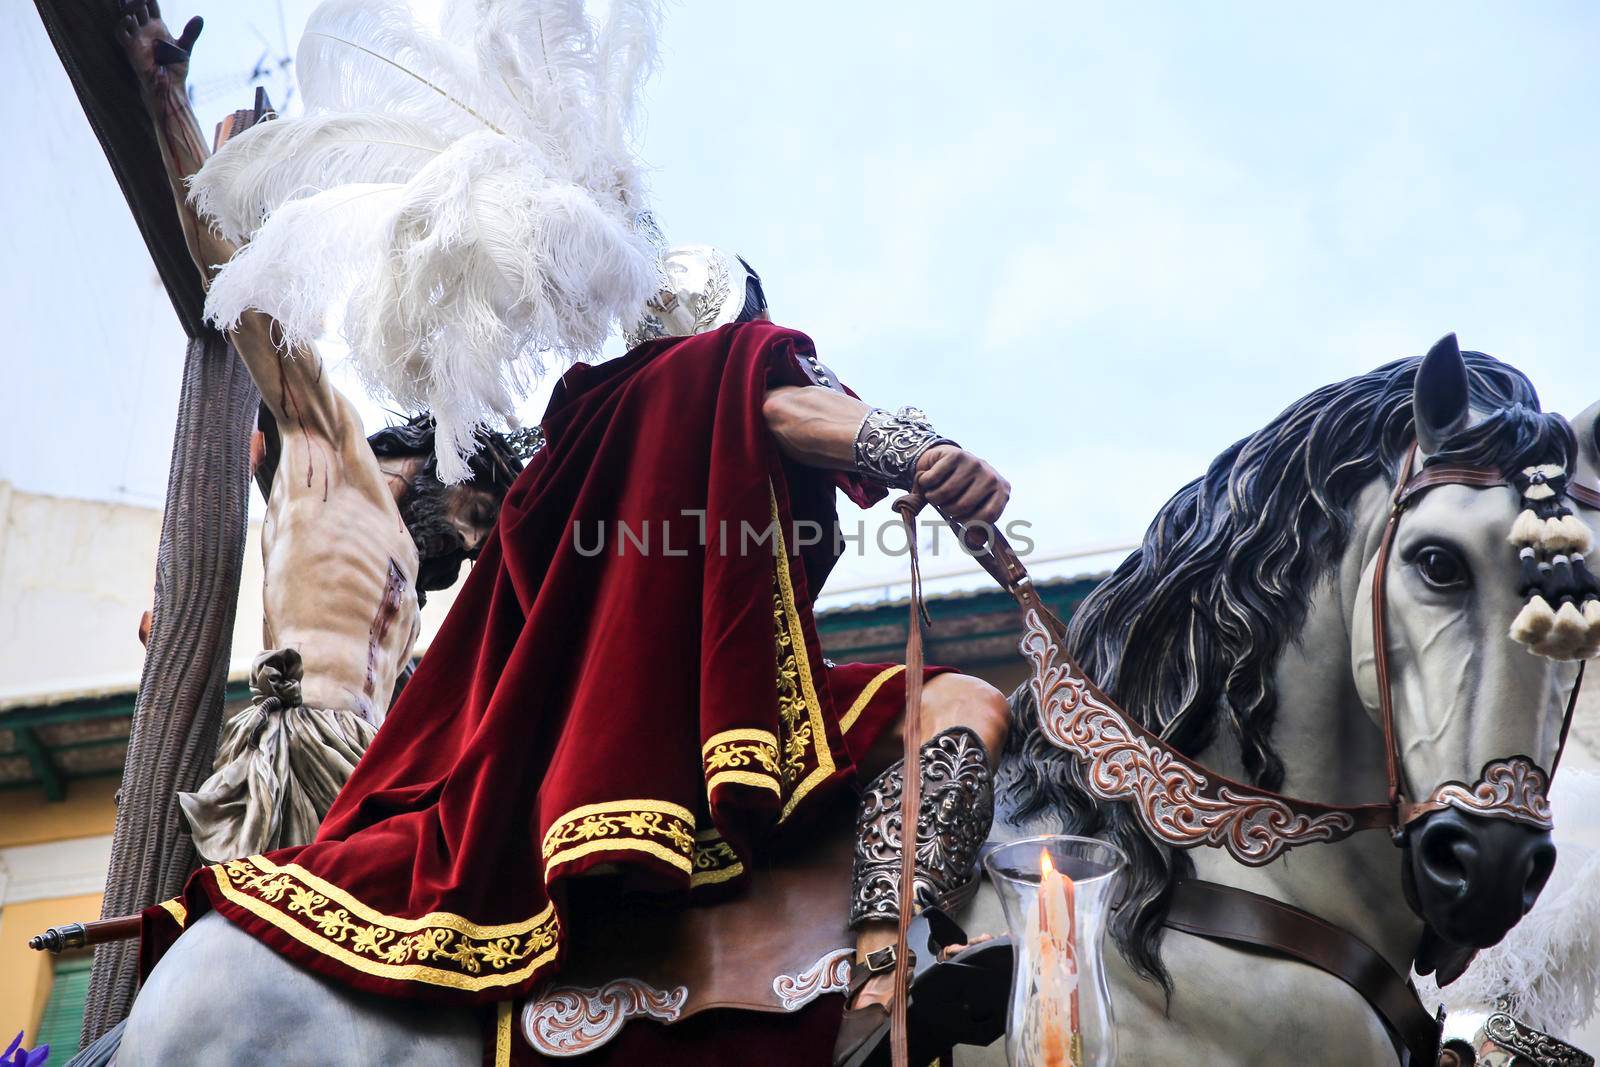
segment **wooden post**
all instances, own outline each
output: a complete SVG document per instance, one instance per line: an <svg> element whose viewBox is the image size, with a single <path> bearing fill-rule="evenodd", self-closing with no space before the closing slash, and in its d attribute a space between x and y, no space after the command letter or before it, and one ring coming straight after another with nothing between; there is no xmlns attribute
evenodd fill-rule
<svg viewBox="0 0 1600 1067"><path fill-rule="evenodd" d="M126 916L178 893L198 860L177 802L176 792L196 789L210 771L220 729L248 517L250 437L259 395L241 360L220 334L189 341L162 525L152 627L132 723L101 917ZM127 1015L137 986L138 942L120 942L97 947L86 1004L82 1042L86 1045Z"/></svg>

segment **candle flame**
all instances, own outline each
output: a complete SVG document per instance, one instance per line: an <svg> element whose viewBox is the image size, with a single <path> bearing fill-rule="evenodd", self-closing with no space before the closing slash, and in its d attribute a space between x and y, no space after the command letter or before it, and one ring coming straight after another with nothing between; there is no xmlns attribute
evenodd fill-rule
<svg viewBox="0 0 1600 1067"><path fill-rule="evenodd" d="M1054 867L1047 849L1042 847L1040 861L1042 879L1049 879L1055 872Z"/></svg>

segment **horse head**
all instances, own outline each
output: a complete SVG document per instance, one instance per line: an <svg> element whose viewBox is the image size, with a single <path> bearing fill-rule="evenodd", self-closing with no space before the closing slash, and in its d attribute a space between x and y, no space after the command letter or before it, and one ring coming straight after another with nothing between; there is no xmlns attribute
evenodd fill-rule
<svg viewBox="0 0 1600 1067"><path fill-rule="evenodd" d="M1566 420L1540 411L1532 384L1516 369L1480 353L1462 353L1451 335L1430 352L1315 391L1227 450L1160 510L1140 546L1075 612L1066 641L1071 655L1126 712L1172 747L1219 773L1304 800L1369 805L1382 801L1389 752L1404 824L1398 853L1370 831L1306 864L1257 869L1267 881L1244 885L1315 893L1396 961L1415 950L1418 969L1452 980L1477 948L1497 942L1532 906L1554 863L1545 792L1585 641L1573 638L1571 610L1558 619L1530 618L1529 581L1540 582L1551 553L1524 560L1509 536L1526 530L1529 495L1561 497L1562 478L1577 470L1578 444ZM1172 848L1145 831L1132 804L1096 800L1073 759L1044 736L1030 695L1012 698L1017 720L1003 777L1007 817L1014 825L1053 815L1066 831L1108 837L1130 856L1127 902L1111 930L1134 972L1168 985L1159 945L1170 888L1197 872L1226 880L1228 857ZM1389 731L1384 730L1373 607L1382 556ZM1409 901L1415 920L1378 906L1386 886ZM1585 432L1589 467L1600 467L1593 422ZM1389 538L1401 482L1413 487ZM1545 622L1563 627L1560 641L1533 633Z"/></svg>
<svg viewBox="0 0 1600 1067"><path fill-rule="evenodd" d="M1555 865L1546 793L1578 667L1597 633L1568 644L1552 644L1519 631L1529 601L1528 576L1511 535L1527 508L1523 492L1511 485L1440 484L1416 498L1398 524L1383 578L1390 695L1403 798L1419 806L1401 832L1406 900L1426 926L1415 964L1422 974L1438 970L1441 983L1454 979L1476 949L1495 944L1529 911ZM1514 474L1523 470L1576 471L1576 441L1566 421L1523 404L1475 405L1470 371L1452 334L1433 348L1417 370L1412 401L1419 470L1458 467ZM1379 555L1368 560L1352 618L1352 654L1358 693L1377 723L1381 701L1372 606Z"/></svg>

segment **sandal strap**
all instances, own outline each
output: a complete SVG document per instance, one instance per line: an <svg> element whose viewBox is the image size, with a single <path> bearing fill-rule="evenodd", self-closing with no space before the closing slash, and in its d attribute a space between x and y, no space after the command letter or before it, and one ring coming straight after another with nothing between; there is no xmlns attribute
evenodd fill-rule
<svg viewBox="0 0 1600 1067"><path fill-rule="evenodd" d="M864 985L873 978L885 974L891 974L895 971L896 957L895 945L891 944L874 950L852 964L851 978L847 986L847 1000L852 1000ZM909 965L915 967L916 952L908 950Z"/></svg>

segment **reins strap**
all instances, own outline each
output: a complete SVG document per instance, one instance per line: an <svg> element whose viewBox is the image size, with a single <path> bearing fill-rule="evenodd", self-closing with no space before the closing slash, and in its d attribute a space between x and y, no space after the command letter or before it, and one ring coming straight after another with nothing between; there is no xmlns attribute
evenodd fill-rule
<svg viewBox="0 0 1600 1067"><path fill-rule="evenodd" d="M1360 994L1384 1021L1400 1055L1403 1047L1415 1067L1435 1067L1442 1028L1440 1019L1430 1015L1413 988L1381 955L1355 936L1311 914L1277 900L1232 887L1201 880L1186 879L1176 882L1164 924L1180 931L1233 946L1248 946L1309 964L1344 981Z"/></svg>
<svg viewBox="0 0 1600 1067"><path fill-rule="evenodd" d="M909 1051L907 1009L912 971L908 941L915 904L914 879L921 786L921 702L923 683L922 625L925 613L918 555L915 516L923 505L923 498L912 493L896 501L893 508L900 513L907 536L911 575L910 609L905 662L906 701L903 728L902 796L901 801L901 865L899 875L899 912L895 948L894 993L891 1008L891 1055L893 1067L909 1067Z"/></svg>
<svg viewBox="0 0 1600 1067"><path fill-rule="evenodd" d="M1587 665L1587 661L1579 661L1577 676L1569 696L1558 737L1558 745L1550 768L1549 779L1552 783L1563 754L1584 684Z"/></svg>

